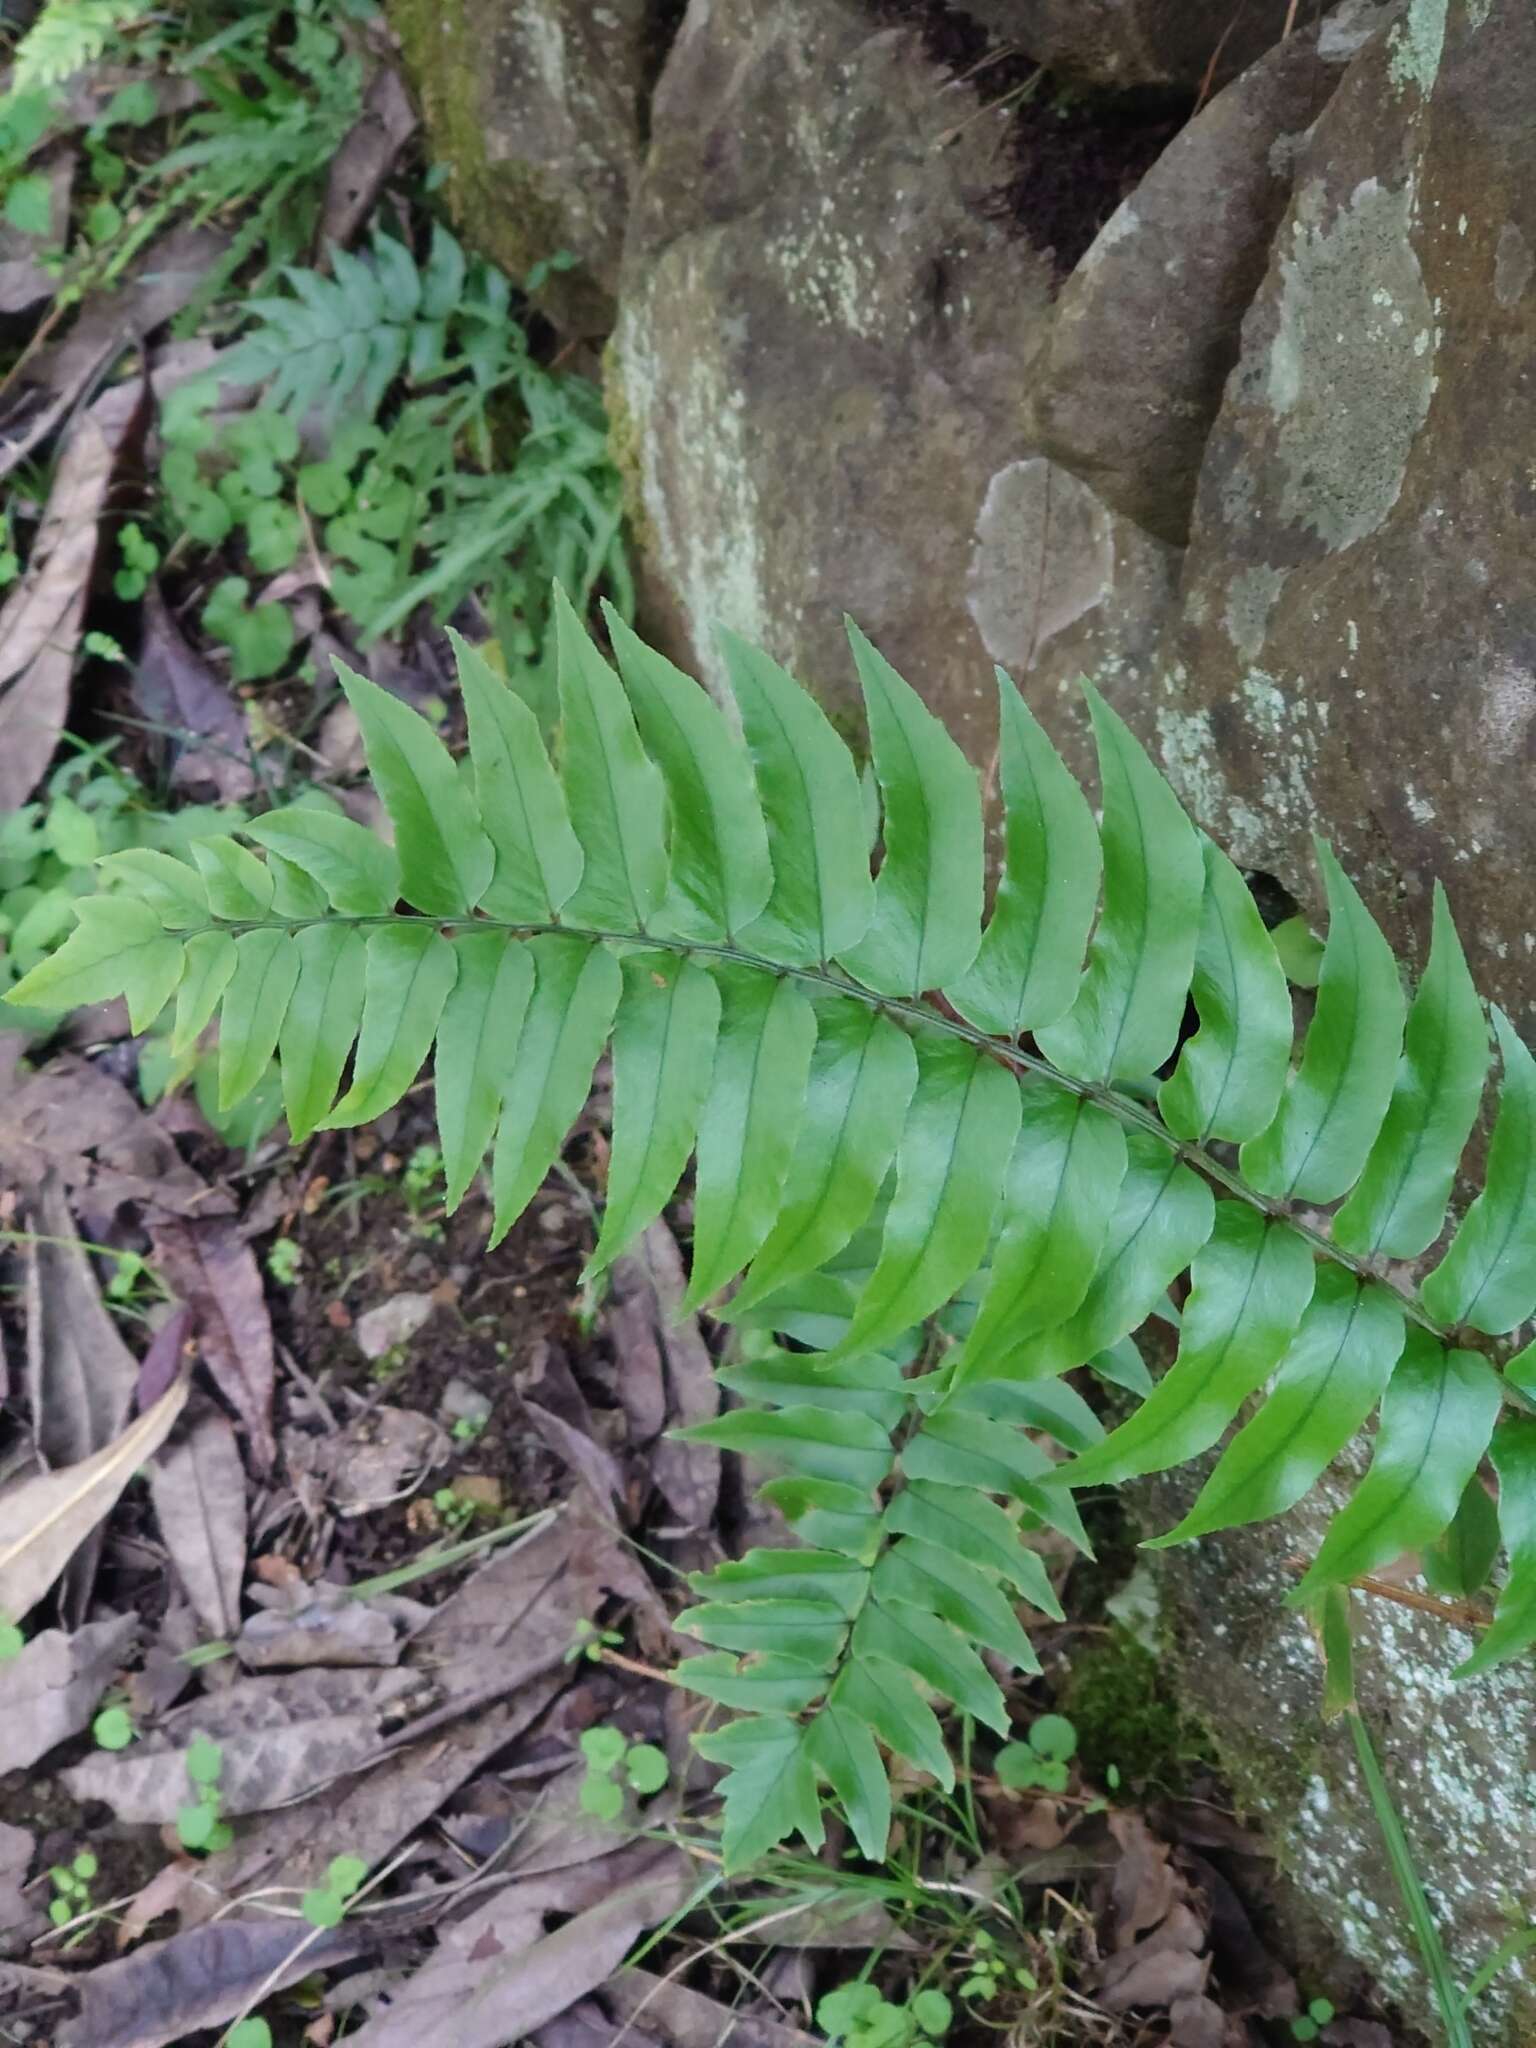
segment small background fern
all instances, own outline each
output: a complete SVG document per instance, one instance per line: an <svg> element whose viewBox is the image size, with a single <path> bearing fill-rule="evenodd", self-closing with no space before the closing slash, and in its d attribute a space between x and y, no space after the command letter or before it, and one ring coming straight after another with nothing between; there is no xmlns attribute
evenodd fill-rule
<svg viewBox="0 0 1536 2048"><path fill-rule="evenodd" d="M461 765L414 711L344 670L395 846L327 811L292 806L193 845L191 864L142 847L111 856L68 944L22 980L15 1001L62 1008L124 992L137 1031L175 1002L174 1048L191 1046L217 1016L222 1103L238 1103L278 1057L291 1135L364 1123L395 1104L435 1050L437 1114L451 1204L490 1154L499 1236L540 1186L612 1040L614 1140L594 1276L656 1216L696 1157L691 1301L741 1332L722 1377L744 1404L692 1434L781 1469L763 1488L800 1543L754 1552L703 1577L682 1631L706 1646L678 1676L740 1715L701 1744L725 1766L725 1857L734 1869L795 1830L815 1845L829 1787L868 1856L882 1854L890 1810L883 1747L951 1781L937 1698L1005 1734L1001 1695L981 1652L1034 1669L1016 1603L1057 1611L1030 1535L1044 1527L1085 1547L1072 1489L1168 1468L1207 1452L1266 1388L1170 1542L1278 1513L1301 1497L1380 1405L1371 1469L1330 1529L1296 1596L1306 1602L1451 1526L1492 1443L1511 1577L1471 1672L1536 1640L1536 1423L1523 1413L1536 1359L1515 1337L1536 1306L1536 1063L1495 1010L1503 1082L1481 1191L1435 1254L1489 1067L1488 1030L1441 893L1425 972L1410 1004L1388 945L1326 847L1318 853L1331 916L1314 1005L1297 1044L1286 974L1240 874L1190 823L1126 727L1089 693L1103 785L1099 822L1007 677L999 676L1006 859L985 925L982 811L974 772L916 695L855 630L881 804L883 857L873 873L855 761L810 698L759 650L723 635L743 738L703 692L610 615L618 676L558 598L560 749L552 764L531 710L459 642L470 749ZM1086 1367L1143 1397L1107 1438L1074 1373ZM1152 1317L1177 1330L1177 1356L1155 1384L1131 1338Z"/></svg>

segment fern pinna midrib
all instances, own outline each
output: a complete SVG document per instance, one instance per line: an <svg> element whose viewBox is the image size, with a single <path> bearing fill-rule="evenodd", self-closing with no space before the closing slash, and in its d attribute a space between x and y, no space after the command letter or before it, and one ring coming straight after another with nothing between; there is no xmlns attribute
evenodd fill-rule
<svg viewBox="0 0 1536 2048"><path fill-rule="evenodd" d="M723 634L740 735L702 689L609 616L617 675L557 595L561 746L555 766L529 709L472 649L456 644L470 743L461 763L405 704L344 669L393 847L319 799L267 813L236 839L198 841L192 865L144 850L112 856L68 943L15 989L14 1001L63 1009L122 992L141 1033L174 1001L173 1052L190 1049L217 1017L221 1099L231 1107L278 1061L292 1138L377 1117L433 1062L449 1200L456 1205L489 1152L498 1239L540 1188L612 1044L614 1134L593 1275L636 1239L695 1161L691 1289L740 1335L720 1378L745 1402L690 1434L781 1469L763 1490L796 1529L800 1547L757 1551L696 1581L681 1681L740 1714L701 1742L725 1766L725 1859L735 1869L796 1829L815 1844L829 1786L868 1856L882 1853L891 1805L881 1745L947 1782L953 1774L933 1700L1005 1732L1004 1697L982 1654L1036 1669L1016 1606L1059 1611L1031 1534L1046 1526L1086 1548L1071 1489L1171 1468L1211 1450L1248 1409L1171 1542L1278 1514L1301 1498L1379 1406L1372 1461L1294 1596L1304 1602L1446 1532L1491 1449L1511 1573L1471 1672L1536 1641L1536 1345L1492 1363L1536 1307L1536 1063L1497 1010L1502 1089L1481 1189L1416 1290L1400 1277L1438 1241L1487 1078L1488 1030L1442 892L1436 891L1430 960L1411 1005L1388 944L1325 846L1318 849L1330 916L1315 1004L1298 1046L1282 963L1240 873L1191 823L1124 724L1089 691L1102 783L1101 819L1000 671L1003 866L986 922L978 779L938 720L855 628L881 812L879 863L855 760L807 693L756 648ZM1087 1366L1143 1397L1109 1436L1068 1375ZM1154 1315L1178 1327L1177 1356L1154 1385L1131 1338Z"/></svg>

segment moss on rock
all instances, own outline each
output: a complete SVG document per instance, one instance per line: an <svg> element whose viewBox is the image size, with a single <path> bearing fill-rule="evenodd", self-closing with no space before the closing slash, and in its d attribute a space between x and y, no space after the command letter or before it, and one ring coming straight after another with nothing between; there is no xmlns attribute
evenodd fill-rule
<svg viewBox="0 0 1536 2048"><path fill-rule="evenodd" d="M588 336L612 328L620 249L640 153L640 127L654 42L646 0L616 0L595 10L580 0L529 0L515 7L502 0L385 0L422 105L435 160L447 167L449 208L464 237L515 278L562 251L576 257L576 267L552 272L536 295L542 308L566 331Z"/></svg>
<svg viewBox="0 0 1536 2048"><path fill-rule="evenodd" d="M1062 1696L1062 1708L1077 1729L1080 1758L1090 1778L1102 1784L1113 1766L1125 1786L1154 1788L1174 1795L1185 1790L1192 1774L1215 1761L1212 1745L1202 1725L1183 1707L1168 1663L1118 1628L1109 1639L1074 1657Z"/></svg>

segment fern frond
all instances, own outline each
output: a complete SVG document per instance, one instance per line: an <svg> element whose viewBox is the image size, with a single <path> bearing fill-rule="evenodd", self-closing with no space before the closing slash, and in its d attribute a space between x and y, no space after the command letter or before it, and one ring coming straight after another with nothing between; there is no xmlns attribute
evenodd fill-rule
<svg viewBox="0 0 1536 2048"><path fill-rule="evenodd" d="M479 261L470 266L457 241L439 225L424 267L402 242L376 228L366 256L331 247L331 275L291 264L281 271L289 294L254 298L248 307L253 322L229 360L228 377L268 385L266 403L298 419L316 410L327 420L345 413L367 422L375 418L391 385L403 374L418 384L465 370L483 384L503 375L516 352L508 286L498 273Z"/></svg>
<svg viewBox="0 0 1536 2048"><path fill-rule="evenodd" d="M1439 1241L1488 1068L1488 1031L1441 893L1427 972L1410 1006L1384 936L1325 846L1318 853L1331 915L1315 1005L1298 1047L1282 962L1236 869L1191 827L1130 731L1089 692L1104 791L1100 824L1007 677L1000 675L1005 869L983 928L981 814L974 776L910 687L855 633L885 823L877 874L854 759L810 697L762 652L723 635L741 737L701 689L611 619L617 674L556 594L561 746L552 761L533 715L470 650L455 642L470 729L464 764L411 709L343 669L395 845L319 808L292 807L194 847L195 865L141 852L112 859L68 943L16 987L12 1001L63 1008L124 992L137 1031L174 998L178 1046L219 1020L221 1096L232 1107L277 1053L292 1136L379 1116L432 1058L451 1202L491 1154L497 1237L533 1198L613 1044L613 1145L594 1273L635 1241L697 1158L691 1305L719 1297L746 1354L721 1375L746 1404L693 1434L781 1468L764 1490L795 1526L802 1548L754 1553L699 1582L685 1682L746 1716L705 1745L726 1768L726 1858L734 1867L793 1829L816 1841L824 1786L843 1804L865 1853L879 1855L890 1808L880 1745L948 1779L938 1700L1004 1732L1005 1698L979 1652L1034 1668L1016 1604L1055 1611L1032 1531L1085 1542L1070 1489L1182 1465L1236 1431L1171 1542L1291 1507L1381 1405L1370 1470L1320 1546L1300 1599L1440 1535L1492 1441L1511 1578L1474 1670L1536 1642L1536 1457L1529 1423L1494 1424L1536 1389L1536 1345L1496 1371L1503 1343L1536 1311L1536 1063L1497 1011L1501 1096L1482 1190L1416 1279L1402 1266ZM428 317L425 285L360 263L292 302L292 321L330 330L329 389L369 372L347 337ZM1107 1438L1069 1376L1085 1366L1145 1399ZM1156 1316L1178 1325L1177 1357L1154 1386L1134 1338Z"/></svg>
<svg viewBox="0 0 1536 2048"><path fill-rule="evenodd" d="M14 55L10 90L18 94L62 83L102 56L119 29L148 12L143 0L47 0L40 14L18 43Z"/></svg>

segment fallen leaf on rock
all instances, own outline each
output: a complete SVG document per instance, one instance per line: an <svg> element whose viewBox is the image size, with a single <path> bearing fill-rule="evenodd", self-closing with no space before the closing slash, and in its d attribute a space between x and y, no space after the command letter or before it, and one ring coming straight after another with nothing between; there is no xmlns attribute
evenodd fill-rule
<svg viewBox="0 0 1536 2048"><path fill-rule="evenodd" d="M271 1421L275 1366L271 1325L256 1257L231 1216L209 1216L190 1221L159 1219L151 1226L154 1255L174 1293L192 1309L194 1331L213 1380L244 1423L258 1468L267 1472L276 1456Z"/></svg>
<svg viewBox="0 0 1536 2048"><path fill-rule="evenodd" d="M434 1420L417 1412L381 1405L366 1412L333 1436L315 1437L292 1427L284 1432L283 1447L289 1473L302 1497L313 1513L324 1502L343 1518L352 1518L401 1499L417 1487L427 1472L446 1458L450 1442Z"/></svg>
<svg viewBox="0 0 1536 2048"><path fill-rule="evenodd" d="M240 1595L244 1574L247 1536L246 1477L232 1425L210 1401L198 1401L157 1456L149 1473L149 1486L158 1526L180 1580L205 1631L214 1638L232 1637L240 1627Z"/></svg>
<svg viewBox="0 0 1536 2048"><path fill-rule="evenodd" d="M681 1906L698 1883L693 1861L673 1848L650 1849L638 1873L551 1933L526 1946L516 1947L515 1908L504 1939L501 1918L510 1908L495 1899L453 1930L453 1940L407 1982L392 2007L351 2036L352 2048L412 2048L439 2035L457 2048L501 2048L540 2027L600 1986L619 1964L639 1934Z"/></svg>
<svg viewBox="0 0 1536 2048"><path fill-rule="evenodd" d="M42 522L23 578L0 610L0 813L20 807L44 774L62 732L68 710L70 682L83 625L98 542L98 528L112 478L129 440L141 434L148 415L148 388L142 383L109 391L79 418L62 445Z"/></svg>
<svg viewBox="0 0 1536 2048"><path fill-rule="evenodd" d="M35 1635L15 1658L0 1664L0 1773L26 1767L89 1724L102 1695L127 1658L139 1624L132 1614L108 1617L70 1632L54 1629Z"/></svg>
<svg viewBox="0 0 1536 2048"><path fill-rule="evenodd" d="M417 128L416 112L400 79L393 69L385 66L376 72L368 87L361 114L332 160L322 205L316 247L324 253L334 244L348 246L372 211L399 154Z"/></svg>
<svg viewBox="0 0 1536 2048"><path fill-rule="evenodd" d="M404 1292L392 1297L357 1317L354 1329L359 1346L370 1360L377 1360L398 1346L408 1343L430 1318L437 1304L432 1294Z"/></svg>
<svg viewBox="0 0 1536 2048"><path fill-rule="evenodd" d="M223 1813L234 1816L267 1810L305 1796L377 1753L389 1710L423 1687L419 1676L406 1671L303 1670L279 1676L251 1677L173 1710L156 1730L124 1752L96 1752L60 1775L75 1797L105 1799L120 1820L159 1823L172 1820L188 1796L187 1752L199 1735L217 1742L224 1753L218 1792Z"/></svg>
<svg viewBox="0 0 1536 2048"><path fill-rule="evenodd" d="M369 1931L349 1922L322 1934L301 1921L254 1918L213 1922L150 1945L72 1980L81 2000L79 2014L57 2029L54 2048L166 2048L231 2019L255 1993L267 1986L276 1991L309 1974L350 1961L371 1946Z"/></svg>
<svg viewBox="0 0 1536 2048"><path fill-rule="evenodd" d="M182 1378L110 1444L85 1461L53 1472L29 1476L0 1493L0 1613L20 1619L40 1600L66 1568L71 1558L107 1515L138 1468L164 1441L187 1400L187 1382Z"/></svg>
<svg viewBox="0 0 1536 2048"><path fill-rule="evenodd" d="M173 742L172 787L211 793L212 800L238 804L250 795L255 785L247 724L243 711L226 686L186 641L170 612L156 583L144 592L140 657L132 672L132 695L141 715Z"/></svg>

